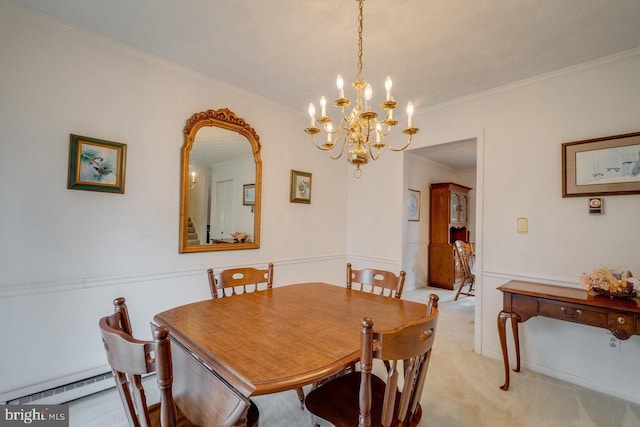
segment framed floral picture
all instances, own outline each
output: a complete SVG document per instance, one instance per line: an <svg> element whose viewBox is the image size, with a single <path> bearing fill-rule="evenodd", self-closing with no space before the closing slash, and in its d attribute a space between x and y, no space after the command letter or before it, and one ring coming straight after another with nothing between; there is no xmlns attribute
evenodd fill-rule
<svg viewBox="0 0 640 427"><path fill-rule="evenodd" d="M70 139L68 179L68 189L107 192L124 194L125 184L126 144L92 138L71 134Z"/></svg>
<svg viewBox="0 0 640 427"><path fill-rule="evenodd" d="M293 170L291 170L290 202L295 203L299 203L310 204L311 202L312 174L310 173Z"/></svg>

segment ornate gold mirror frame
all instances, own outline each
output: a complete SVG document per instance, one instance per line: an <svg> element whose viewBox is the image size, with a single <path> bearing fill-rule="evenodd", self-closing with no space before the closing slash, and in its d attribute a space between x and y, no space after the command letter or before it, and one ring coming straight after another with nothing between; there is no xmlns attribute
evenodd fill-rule
<svg viewBox="0 0 640 427"><path fill-rule="evenodd" d="M229 250L252 249L260 248L261 194L261 176L260 139L255 130L244 120L227 108L216 110L210 110L194 114L187 122L184 131L184 141L181 154L180 214L179 223L179 253L186 253ZM189 196L196 184L196 177L190 173L190 166L196 159L192 157L192 152L198 131L203 128L217 128L222 130L216 138L224 140L238 140L238 134L244 137L248 141L255 165L255 182L235 182L232 187L241 189L238 195L234 190L232 196L235 210L242 209L242 215L246 216L248 212L252 212L253 218L253 230L234 230L243 233L237 238L227 236L219 239L209 238L209 225L207 225L207 235L204 242L198 240L194 243L189 238L190 225ZM216 171L215 159L217 147L215 142L207 142L209 150L214 152L214 160L210 161L210 167L214 175ZM215 198L214 183L206 182L208 190L206 196L210 201ZM197 178L199 186L203 180L212 178L205 176ZM211 216L212 206L208 205L207 222ZM251 183L255 185L255 197L252 191ZM245 143L243 139L234 144ZM220 156L227 150L220 150Z"/></svg>

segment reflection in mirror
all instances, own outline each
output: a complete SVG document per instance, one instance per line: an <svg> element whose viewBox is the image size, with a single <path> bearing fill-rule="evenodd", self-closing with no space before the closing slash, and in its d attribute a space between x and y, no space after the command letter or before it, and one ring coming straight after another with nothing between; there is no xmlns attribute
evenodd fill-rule
<svg viewBox="0 0 640 427"><path fill-rule="evenodd" d="M185 128L185 140L182 150L180 233L180 253L259 248L261 192L261 166L259 137L252 127L228 109L208 111L196 114L189 119ZM248 188L255 189L249 193Z"/></svg>

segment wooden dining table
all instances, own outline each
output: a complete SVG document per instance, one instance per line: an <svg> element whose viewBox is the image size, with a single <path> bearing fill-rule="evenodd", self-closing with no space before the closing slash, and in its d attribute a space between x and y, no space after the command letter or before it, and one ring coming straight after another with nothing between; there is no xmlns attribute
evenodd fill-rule
<svg viewBox="0 0 640 427"><path fill-rule="evenodd" d="M372 318L377 330L390 330L426 316L426 304L413 302L371 294L325 283L315 282L289 285L234 296L196 302L167 310L154 316L154 323L168 326L172 338L183 346L207 368L215 372L246 397L267 394L296 388L319 381L338 373L359 360L361 319L365 316Z"/></svg>

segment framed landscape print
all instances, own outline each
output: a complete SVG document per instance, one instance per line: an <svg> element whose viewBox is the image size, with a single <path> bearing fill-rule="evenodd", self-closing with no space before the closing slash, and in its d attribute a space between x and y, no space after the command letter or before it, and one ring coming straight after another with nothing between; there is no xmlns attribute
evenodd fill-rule
<svg viewBox="0 0 640 427"><path fill-rule="evenodd" d="M124 194L125 187L126 144L108 141L71 134L70 139L68 179L68 189L118 193Z"/></svg>
<svg viewBox="0 0 640 427"><path fill-rule="evenodd" d="M563 179L562 183L563 197L603 195L616 195L640 193L640 132L566 143L562 144L562 167Z"/></svg>
<svg viewBox="0 0 640 427"><path fill-rule="evenodd" d="M295 203L300 203L311 204L311 194L312 174L310 173L293 170L291 170L291 175L290 202Z"/></svg>

